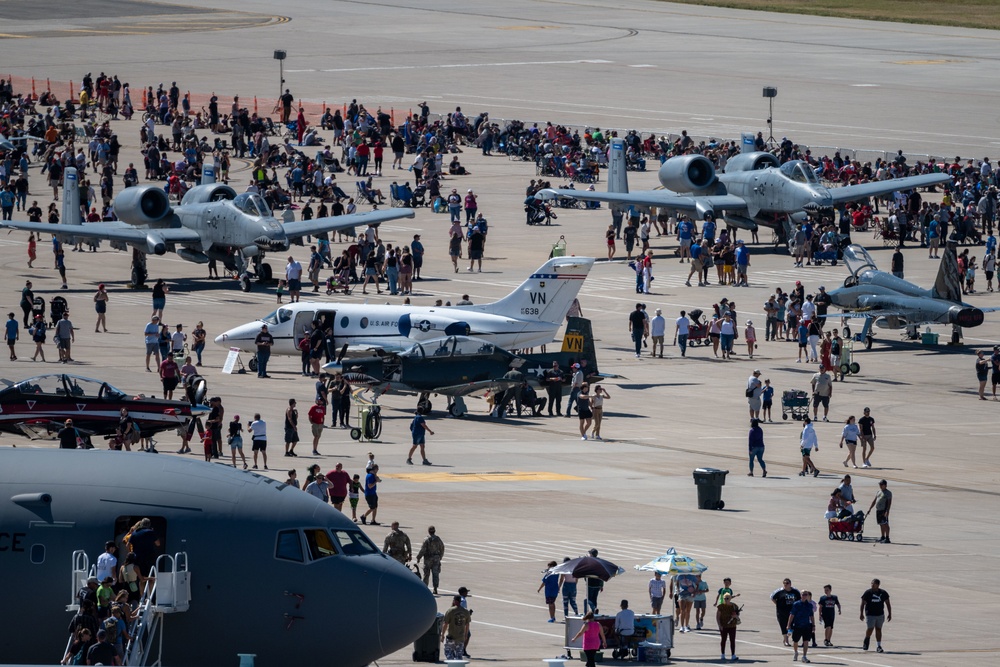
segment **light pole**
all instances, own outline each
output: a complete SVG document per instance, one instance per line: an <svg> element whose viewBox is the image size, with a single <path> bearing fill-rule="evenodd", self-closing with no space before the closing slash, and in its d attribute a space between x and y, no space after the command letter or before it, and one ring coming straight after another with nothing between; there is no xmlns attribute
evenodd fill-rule
<svg viewBox="0 0 1000 667"><path fill-rule="evenodd" d="M773 136L773 100L777 95L777 88L769 86L770 87L765 87L764 86L762 96L769 99L769 114L767 119L767 123L769 130L769 136L767 140L768 145L776 142Z"/></svg>
<svg viewBox="0 0 1000 667"><path fill-rule="evenodd" d="M283 62L287 55L286 50L274 50L273 58L279 62L279 79L278 104L280 104L280 99L283 93L285 81L283 74Z"/></svg>

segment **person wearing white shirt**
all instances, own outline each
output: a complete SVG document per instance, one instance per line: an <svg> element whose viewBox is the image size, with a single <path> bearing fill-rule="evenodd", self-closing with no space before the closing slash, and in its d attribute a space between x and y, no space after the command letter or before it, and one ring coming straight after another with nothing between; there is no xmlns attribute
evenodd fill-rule
<svg viewBox="0 0 1000 667"><path fill-rule="evenodd" d="M665 331L665 318L662 317L662 309L655 309L655 315L650 321L650 333L653 342L652 351L652 356L656 356L657 345L659 345L659 357L662 358L663 354Z"/></svg>
<svg viewBox="0 0 1000 667"><path fill-rule="evenodd" d="M805 476L811 472L815 478L820 472L811 461L811 452L814 450L818 452L818 439L811 419L807 416L803 418L804 426L800 438L800 447L802 458L802 470L798 476Z"/></svg>
<svg viewBox="0 0 1000 667"><path fill-rule="evenodd" d="M635 613L628 608L628 600L623 599L620 604L621 609L616 616L614 628L615 632L619 639L619 654L628 652L629 640L635 635Z"/></svg>
<svg viewBox="0 0 1000 667"><path fill-rule="evenodd" d="M263 469L268 471L266 449L267 443L266 424L261 418L260 413L254 414L254 420L249 423L248 428L252 438L253 465L253 469L257 469L258 452L263 458Z"/></svg>
<svg viewBox="0 0 1000 667"><path fill-rule="evenodd" d="M107 541L105 547L105 552L100 555L97 559L96 566L96 575L99 581L103 581L109 577L116 580L117 559L114 555L115 547L115 541Z"/></svg>
<svg viewBox="0 0 1000 667"><path fill-rule="evenodd" d="M679 316L676 321L675 341L680 347L682 357L686 356L687 341L690 330L690 324L685 311L681 311Z"/></svg>
<svg viewBox="0 0 1000 667"><path fill-rule="evenodd" d="M809 294L806 298L806 301L802 305L802 319L810 321L814 318L816 311L816 307L813 301L813 295Z"/></svg>
<svg viewBox="0 0 1000 667"><path fill-rule="evenodd" d="M651 613L658 616L661 612L662 604L666 594L666 581L663 580L661 572L654 572L654 578L649 581L648 588L652 609Z"/></svg>

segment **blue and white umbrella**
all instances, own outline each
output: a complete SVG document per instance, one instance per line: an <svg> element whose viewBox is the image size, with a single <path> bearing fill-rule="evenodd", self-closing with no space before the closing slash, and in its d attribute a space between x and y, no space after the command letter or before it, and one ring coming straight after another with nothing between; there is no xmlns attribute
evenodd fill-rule
<svg viewBox="0 0 1000 667"><path fill-rule="evenodd" d="M690 557L678 553L671 546L664 554L655 558L647 564L634 566L636 570L658 572L671 576L683 574L701 574L709 568Z"/></svg>

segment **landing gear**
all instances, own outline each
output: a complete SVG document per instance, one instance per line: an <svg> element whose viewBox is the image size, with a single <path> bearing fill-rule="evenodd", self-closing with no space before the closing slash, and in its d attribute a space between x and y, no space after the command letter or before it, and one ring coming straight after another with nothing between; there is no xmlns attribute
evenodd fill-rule
<svg viewBox="0 0 1000 667"><path fill-rule="evenodd" d="M448 412L452 417L459 418L463 417L468 413L468 409L463 397L459 396L455 396L452 403L448 408Z"/></svg>
<svg viewBox="0 0 1000 667"><path fill-rule="evenodd" d="M949 345L955 346L959 346L963 345L962 338L962 327L958 325L953 325L951 339Z"/></svg>
<svg viewBox="0 0 1000 667"><path fill-rule="evenodd" d="M146 265L146 254L137 249L133 248L133 254L131 276L131 285L132 289L143 289L145 286L145 282L148 276Z"/></svg>
<svg viewBox="0 0 1000 667"><path fill-rule="evenodd" d="M254 271L258 278L259 283L263 284L271 282L273 274L271 265L263 261L264 257L264 253L259 253L258 255L254 256L252 262Z"/></svg>
<svg viewBox="0 0 1000 667"><path fill-rule="evenodd" d="M251 372L256 372L258 368L258 363L257 356L255 355L251 357L248 363L248 367Z"/></svg>
<svg viewBox="0 0 1000 667"><path fill-rule="evenodd" d="M431 413L432 407L428 392L421 392L419 395L416 409L418 413L425 416Z"/></svg>

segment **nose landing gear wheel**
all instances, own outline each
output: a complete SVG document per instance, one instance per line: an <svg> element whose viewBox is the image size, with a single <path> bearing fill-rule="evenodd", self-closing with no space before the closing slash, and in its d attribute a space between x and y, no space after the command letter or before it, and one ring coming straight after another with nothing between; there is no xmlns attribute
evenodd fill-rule
<svg viewBox="0 0 1000 667"><path fill-rule="evenodd" d="M252 356L248 363L248 367L251 372L256 372L258 368L257 356Z"/></svg>

